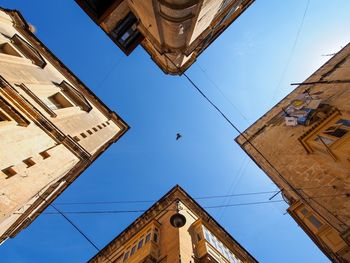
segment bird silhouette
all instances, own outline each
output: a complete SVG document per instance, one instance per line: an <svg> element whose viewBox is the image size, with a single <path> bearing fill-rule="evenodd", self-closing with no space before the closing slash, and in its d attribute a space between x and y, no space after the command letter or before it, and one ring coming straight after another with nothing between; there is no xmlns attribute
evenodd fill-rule
<svg viewBox="0 0 350 263"><path fill-rule="evenodd" d="M177 133L176 136L176 140L178 140L183 136L179 133Z"/></svg>

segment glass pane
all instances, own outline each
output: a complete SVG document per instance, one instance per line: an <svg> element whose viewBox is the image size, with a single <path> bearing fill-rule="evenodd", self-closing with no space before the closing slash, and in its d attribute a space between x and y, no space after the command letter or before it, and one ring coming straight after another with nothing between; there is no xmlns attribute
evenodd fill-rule
<svg viewBox="0 0 350 263"><path fill-rule="evenodd" d="M344 136L347 132L347 130L339 128L338 128L333 131L325 131L324 133L335 137L340 138Z"/></svg>
<svg viewBox="0 0 350 263"><path fill-rule="evenodd" d="M322 223L313 215L311 215L308 219L318 230L322 225Z"/></svg>
<svg viewBox="0 0 350 263"><path fill-rule="evenodd" d="M335 123L339 124L346 125L344 126L350 127L350 120L342 119L339 120Z"/></svg>
<svg viewBox="0 0 350 263"><path fill-rule="evenodd" d="M327 145L331 145L335 140L324 136L319 136L315 138L315 141L319 143L323 144L323 143Z"/></svg>
<svg viewBox="0 0 350 263"><path fill-rule="evenodd" d="M146 244L149 240L150 242L151 233L149 233L146 235L145 242Z"/></svg>

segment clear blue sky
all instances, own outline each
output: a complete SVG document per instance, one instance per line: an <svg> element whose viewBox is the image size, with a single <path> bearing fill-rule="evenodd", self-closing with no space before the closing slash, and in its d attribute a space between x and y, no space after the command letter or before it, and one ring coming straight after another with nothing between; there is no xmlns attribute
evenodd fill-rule
<svg viewBox="0 0 350 263"><path fill-rule="evenodd" d="M122 116L131 127L130 131L104 154L54 202L132 200L157 200L174 185L179 184L194 197L271 190L277 189L263 172L241 150L233 141L237 134L198 94L184 78L164 75L140 46L130 57L125 57L121 52L72 0L49 1L39 0L0 0L1 6L20 10L26 19L37 27L37 36L81 79L112 109ZM201 87L241 129L245 129L291 90L290 83L303 81L329 58L321 55L336 52L350 41L350 0L311 0L304 24L292 58L280 85L280 80L292 48L303 15L307 0L258 0L208 48L187 72ZM280 203L208 210L247 250L261 262L330 262L288 215L284 215L287 204ZM42 215L15 238L0 246L0 262L84 262L96 253L95 249L59 215ZM104 246L136 218L138 213L109 215L68 215L100 248ZM72 207L58 205L62 210L133 209L147 209L150 203L146 204ZM200 200L202 206L268 200L270 194L256 197L207 200ZM231 106L198 66L205 70L210 78L240 111ZM177 131L183 134L182 140L174 141Z"/></svg>

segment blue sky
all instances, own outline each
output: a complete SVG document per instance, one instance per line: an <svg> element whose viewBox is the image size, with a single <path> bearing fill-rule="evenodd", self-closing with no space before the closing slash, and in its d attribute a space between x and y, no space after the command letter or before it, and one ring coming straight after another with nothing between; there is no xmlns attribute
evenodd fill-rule
<svg viewBox="0 0 350 263"><path fill-rule="evenodd" d="M38 37L81 79L112 109L122 116L131 127L127 134L103 155L54 202L63 210L132 209L147 209L152 203L69 207L57 204L61 202L141 200L157 200L174 185L179 183L192 197L273 190L277 188L235 143L236 132L199 95L184 78L164 75L140 46L131 56L126 57L72 0L51 1L37 0L0 0L1 6L20 10L26 19L36 26ZM290 83L303 81L329 58L321 55L337 52L350 41L350 0L311 0L295 50L285 74L283 74L308 0L258 0L205 51L187 73L241 130L245 129L283 97L292 90ZM243 246L261 262L330 262L288 215L284 215L287 205L282 203L208 210ZM0 262L84 262L96 253L95 249L59 215L42 215L15 238L0 246ZM101 249L137 217L138 213L108 215L68 215ZM203 206L267 200L271 195L263 195L255 197L207 200L199 200ZM177 131L183 134L182 140L174 141ZM222 96L216 87L219 87L235 108Z"/></svg>

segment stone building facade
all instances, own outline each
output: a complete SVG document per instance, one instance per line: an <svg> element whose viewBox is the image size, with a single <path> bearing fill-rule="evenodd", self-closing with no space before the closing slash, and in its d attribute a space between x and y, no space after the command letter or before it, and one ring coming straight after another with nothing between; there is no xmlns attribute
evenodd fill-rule
<svg viewBox="0 0 350 263"><path fill-rule="evenodd" d="M31 31L31 27L26 22L19 12L0 8L0 15L0 242L12 237L27 226L67 187L102 153L128 130L128 125L115 113L109 109L67 68L59 61Z"/></svg>
<svg viewBox="0 0 350 263"><path fill-rule="evenodd" d="M154 61L165 73L177 75L183 73L210 44L255 1L253 0L75 0L83 9L101 28L122 51L128 56L140 43L149 54Z"/></svg>
<svg viewBox="0 0 350 263"><path fill-rule="evenodd" d="M88 262L140 263L141 262L147 263L156 262L167 263L191 262L205 263L214 262L227 263L258 262L193 199L179 186L175 186L165 195L143 214L138 218ZM185 218L185 224L181 227L174 227L171 223L173 216L178 213Z"/></svg>
<svg viewBox="0 0 350 263"><path fill-rule="evenodd" d="M350 262L350 43L339 52L281 101L240 135L235 140L256 163L276 184L281 190L283 197L289 205L288 212L325 254L334 262Z"/></svg>

